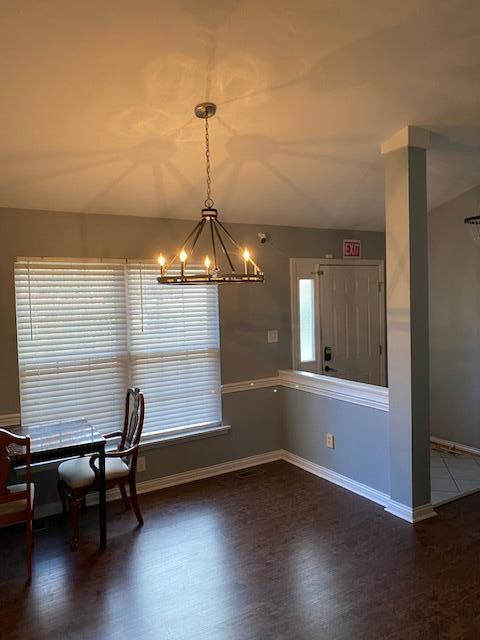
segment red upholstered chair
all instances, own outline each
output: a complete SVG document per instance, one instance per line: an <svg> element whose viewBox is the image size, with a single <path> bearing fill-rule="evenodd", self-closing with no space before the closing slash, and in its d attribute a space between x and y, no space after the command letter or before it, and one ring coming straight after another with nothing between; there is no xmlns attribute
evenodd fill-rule
<svg viewBox="0 0 480 640"><path fill-rule="evenodd" d="M125 415L123 431L104 434L104 438L121 438L116 451L106 451L105 468L107 489L118 486L127 509L132 507L139 525L143 525L143 520L138 501L136 486L136 469L139 445L144 422L144 397L139 388L127 390L125 406ZM73 531L71 550L77 550L79 541L79 510L89 492L98 491L99 485L98 453L90 457L81 457L66 461L60 464L58 470L59 476L58 489L62 503L64 514L70 509ZM130 500L127 495L127 484L129 488Z"/></svg>
<svg viewBox="0 0 480 640"><path fill-rule="evenodd" d="M31 480L30 438L18 436L0 428L0 526L4 526L23 522L27 523L27 556L28 582L31 582L32 572L33 526L34 485ZM11 467L7 449L11 444L25 449L25 482L20 484L7 485L7 480Z"/></svg>

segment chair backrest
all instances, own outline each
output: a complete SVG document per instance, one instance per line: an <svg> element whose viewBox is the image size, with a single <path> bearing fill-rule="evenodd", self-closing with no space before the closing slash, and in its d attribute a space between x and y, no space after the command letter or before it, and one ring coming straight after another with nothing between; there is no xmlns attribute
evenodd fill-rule
<svg viewBox="0 0 480 640"><path fill-rule="evenodd" d="M30 445L30 438L27 436L18 436L4 429L0 429L0 504L26 499L27 501L27 511L31 511L31 468ZM25 481L26 487L25 491L20 491L10 492L7 484L8 478L11 468L11 463L9 457L8 447L11 445L25 449Z"/></svg>
<svg viewBox="0 0 480 640"><path fill-rule="evenodd" d="M144 397L139 388L129 388L126 393L124 426L121 440L119 446L119 450L126 450L135 445L139 444L142 432L144 419ZM129 463L137 461L138 449L129 458Z"/></svg>

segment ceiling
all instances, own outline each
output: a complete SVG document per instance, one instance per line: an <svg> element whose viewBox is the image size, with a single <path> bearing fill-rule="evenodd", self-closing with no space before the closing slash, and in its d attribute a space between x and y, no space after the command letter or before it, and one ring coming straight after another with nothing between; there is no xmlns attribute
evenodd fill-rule
<svg viewBox="0 0 480 640"><path fill-rule="evenodd" d="M0 207L184 218L196 218L204 197L203 122L193 117L193 106L207 98L218 104L218 114L211 122L214 198L226 221L378 230L383 228L383 161L379 151L381 143L407 124L421 125L435 132L429 158L429 207L435 206L480 182L480 3L475 0L361 0L222 0L206 3L195 0L132 0L67 2L60 0L3 0L0 28L0 59L2 67L2 98L0 105Z"/></svg>

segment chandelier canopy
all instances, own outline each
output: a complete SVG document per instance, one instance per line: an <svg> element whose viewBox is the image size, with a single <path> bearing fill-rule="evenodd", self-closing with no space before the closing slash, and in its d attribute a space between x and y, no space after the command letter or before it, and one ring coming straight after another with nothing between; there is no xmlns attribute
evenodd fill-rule
<svg viewBox="0 0 480 640"><path fill-rule="evenodd" d="M201 218L183 243L182 247L169 263L162 253L158 258L160 269L160 275L157 279L160 284L212 284L235 283L264 282L264 274L254 260L249 250L238 243L218 218L218 213L212 197L210 156L209 119L216 114L216 104L205 102L195 106L195 115L205 121L206 196L204 207L201 212ZM203 259L195 256L195 251L206 238L208 247Z"/></svg>

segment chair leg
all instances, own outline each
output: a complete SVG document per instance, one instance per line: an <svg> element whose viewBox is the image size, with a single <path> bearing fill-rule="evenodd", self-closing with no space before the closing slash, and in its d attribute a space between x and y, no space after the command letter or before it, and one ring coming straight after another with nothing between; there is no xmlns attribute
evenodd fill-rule
<svg viewBox="0 0 480 640"><path fill-rule="evenodd" d="M33 519L29 519L27 523L27 575L28 575L27 579L27 583L30 583L32 578L32 561L33 539Z"/></svg>
<svg viewBox="0 0 480 640"><path fill-rule="evenodd" d="M67 513L67 500L66 491L64 483L60 480L57 483L57 489L61 500L62 506L62 511L65 516Z"/></svg>
<svg viewBox="0 0 480 640"><path fill-rule="evenodd" d="M86 513L87 509L86 499L86 495L81 501L81 511L82 513Z"/></svg>
<svg viewBox="0 0 480 640"><path fill-rule="evenodd" d="M69 496L69 503L71 516L72 528L72 538L70 547L72 552L78 550L79 540L79 509L81 500Z"/></svg>
<svg viewBox="0 0 480 640"><path fill-rule="evenodd" d="M130 500L139 525L142 526L144 523L142 515L140 509L136 489L136 483L135 478L130 478L129 482L130 496Z"/></svg>
<svg viewBox="0 0 480 640"><path fill-rule="evenodd" d="M126 510L130 510L131 506L128 498L127 493L126 487L124 483L119 483L119 487Z"/></svg>

